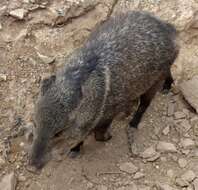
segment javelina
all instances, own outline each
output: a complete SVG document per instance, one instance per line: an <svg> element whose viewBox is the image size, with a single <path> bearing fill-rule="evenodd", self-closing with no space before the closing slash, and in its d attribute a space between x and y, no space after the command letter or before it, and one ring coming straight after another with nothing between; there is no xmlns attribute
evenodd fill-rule
<svg viewBox="0 0 198 190"><path fill-rule="evenodd" d="M71 147L73 151L78 150L83 141L88 134L93 131L97 141L104 141L111 138L107 130L115 116L121 112L129 112L134 101L140 98L140 105L129 126L137 127L142 116L156 92L160 83L165 81L164 87L169 89L172 82L172 78L170 72L170 67L173 63L178 53L178 49L175 41L176 35L176 30L172 25L158 19L146 12L131 11L111 18L96 28L91 34L83 46L73 52L67 59L64 67L53 76L43 81L40 96L36 106L35 117L35 121L37 132L33 144L32 152L30 156L30 164L40 169L44 163L43 159L50 139L57 133L64 130L67 137L73 142Z"/></svg>

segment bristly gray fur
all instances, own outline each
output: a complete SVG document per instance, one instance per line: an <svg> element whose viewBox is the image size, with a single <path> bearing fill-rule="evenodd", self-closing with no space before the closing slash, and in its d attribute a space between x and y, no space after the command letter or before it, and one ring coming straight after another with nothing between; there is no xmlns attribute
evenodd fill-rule
<svg viewBox="0 0 198 190"><path fill-rule="evenodd" d="M161 80L169 73L171 64L173 63L178 53L178 49L175 42L176 34L175 28L171 25L158 19L146 12L130 11L110 19L95 29L91 34L83 46L75 51L67 58L65 66L54 76L44 81L41 90L42 92L37 104L35 121L37 129L37 135L34 141L30 162L38 167L42 166L42 160L48 143L51 137L61 130L65 130L68 138L73 139L75 143L82 141L97 125L101 121L114 118L118 113L130 111L134 101L144 93L159 80Z"/></svg>

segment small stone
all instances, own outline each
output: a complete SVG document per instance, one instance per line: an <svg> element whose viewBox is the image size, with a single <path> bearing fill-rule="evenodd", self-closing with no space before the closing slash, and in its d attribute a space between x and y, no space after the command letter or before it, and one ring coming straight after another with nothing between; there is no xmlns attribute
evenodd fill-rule
<svg viewBox="0 0 198 190"><path fill-rule="evenodd" d="M198 75L195 76L190 80L183 82L180 86L181 91L184 97L193 108L194 106L194 108L198 113Z"/></svg>
<svg viewBox="0 0 198 190"><path fill-rule="evenodd" d="M172 116L174 113L174 108L175 104L171 102L168 104L167 113L168 116Z"/></svg>
<svg viewBox="0 0 198 190"><path fill-rule="evenodd" d="M178 111L174 113L174 115L175 119L184 119L186 116L184 112Z"/></svg>
<svg viewBox="0 0 198 190"><path fill-rule="evenodd" d="M191 118L190 122L193 127L198 124L198 117L197 116L193 116L195 117Z"/></svg>
<svg viewBox="0 0 198 190"><path fill-rule="evenodd" d="M160 190L174 190L174 188L167 184L159 184L157 185Z"/></svg>
<svg viewBox="0 0 198 190"><path fill-rule="evenodd" d="M191 128L191 126L188 120L183 120L179 125L180 130L184 133L187 133Z"/></svg>
<svg viewBox="0 0 198 190"><path fill-rule="evenodd" d="M194 190L198 190L198 178L196 178L193 182Z"/></svg>
<svg viewBox="0 0 198 190"><path fill-rule="evenodd" d="M180 143L183 148L186 149L191 149L195 147L195 143L192 139L188 138L184 139L182 139Z"/></svg>
<svg viewBox="0 0 198 190"><path fill-rule="evenodd" d="M12 173L5 175L0 182L0 189L5 190L15 190L16 188L17 180L13 171Z"/></svg>
<svg viewBox="0 0 198 190"><path fill-rule="evenodd" d="M94 183L88 182L86 186L87 186L87 189L92 189L94 185L92 184Z"/></svg>
<svg viewBox="0 0 198 190"><path fill-rule="evenodd" d="M155 147L150 147L148 148L143 152L141 156L143 157L141 158L147 159L152 157L156 155L157 152L156 151L154 148Z"/></svg>
<svg viewBox="0 0 198 190"><path fill-rule="evenodd" d="M137 172L138 171L138 167L136 167L133 163L129 162L125 162L127 163L120 164L119 169L120 167L120 170L130 174L133 174Z"/></svg>
<svg viewBox="0 0 198 190"><path fill-rule="evenodd" d="M181 151L181 152L186 155L187 155L191 152L190 151L189 149L184 150L183 148Z"/></svg>
<svg viewBox="0 0 198 190"><path fill-rule="evenodd" d="M183 187L187 187L189 185L188 182L187 182L180 178L176 178L175 183L177 186Z"/></svg>
<svg viewBox="0 0 198 190"><path fill-rule="evenodd" d="M138 172L134 174L136 175L133 176L133 179L139 179L144 177L145 176L142 172Z"/></svg>
<svg viewBox="0 0 198 190"><path fill-rule="evenodd" d="M171 153L177 152L177 149L174 144L168 142L160 141L157 145L157 150L161 152L173 152Z"/></svg>
<svg viewBox="0 0 198 190"><path fill-rule="evenodd" d="M174 171L171 169L170 168L167 172L167 176L171 178L174 176Z"/></svg>
<svg viewBox="0 0 198 190"><path fill-rule="evenodd" d="M3 29L1 22L0 24L0 30L2 30L2 27Z"/></svg>
<svg viewBox="0 0 198 190"><path fill-rule="evenodd" d="M181 168L185 168L187 164L187 160L183 158L180 158L178 161L178 163Z"/></svg>
<svg viewBox="0 0 198 190"><path fill-rule="evenodd" d="M0 167L4 165L6 163L4 159L0 157Z"/></svg>
<svg viewBox="0 0 198 190"><path fill-rule="evenodd" d="M25 145L24 141L23 143L22 141L20 144L20 147L24 147Z"/></svg>
<svg viewBox="0 0 198 190"><path fill-rule="evenodd" d="M0 74L0 82L3 81L7 81L7 75L3 74Z"/></svg>
<svg viewBox="0 0 198 190"><path fill-rule="evenodd" d="M23 175L19 175L18 180L22 182L26 181L26 177Z"/></svg>
<svg viewBox="0 0 198 190"><path fill-rule="evenodd" d="M18 8L20 9L16 9L9 12L10 16L12 16L20 20L24 19L25 15L27 14L27 10L26 10L22 8Z"/></svg>
<svg viewBox="0 0 198 190"><path fill-rule="evenodd" d="M55 57L51 57L44 55L43 55L38 52L37 53L38 57L42 60L43 63L47 64L51 64L55 61Z"/></svg>
<svg viewBox="0 0 198 190"><path fill-rule="evenodd" d="M196 177L195 173L191 170L188 170L188 171L184 173L181 177L182 180L183 178L183 180L188 182L192 182Z"/></svg>
<svg viewBox="0 0 198 190"><path fill-rule="evenodd" d="M133 183L127 186L125 186L118 188L116 189L118 190L138 190L137 186L135 186L137 185Z"/></svg>
<svg viewBox="0 0 198 190"><path fill-rule="evenodd" d="M168 134L170 131L170 126L167 126L167 127L163 129L162 133L164 134L162 135L168 135Z"/></svg>
<svg viewBox="0 0 198 190"><path fill-rule="evenodd" d="M97 190L108 190L108 188L106 186L102 185L101 185L97 187Z"/></svg>

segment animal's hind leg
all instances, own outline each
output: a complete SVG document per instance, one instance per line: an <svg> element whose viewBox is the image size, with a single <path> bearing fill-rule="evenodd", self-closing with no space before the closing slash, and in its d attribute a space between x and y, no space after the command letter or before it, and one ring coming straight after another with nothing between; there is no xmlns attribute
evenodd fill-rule
<svg viewBox="0 0 198 190"><path fill-rule="evenodd" d="M127 134L128 142L130 153L134 156L135 154L133 148L135 145L133 143L134 137L133 139L134 134L137 129L140 122L143 116L143 115L147 109L156 93L159 88L161 84L161 82L158 82L156 83L140 97L140 103L137 110L134 115L127 128Z"/></svg>
<svg viewBox="0 0 198 190"><path fill-rule="evenodd" d="M167 78L166 78L164 83L163 86L162 93L167 94L171 88L171 86L174 80L173 80L171 72L169 71Z"/></svg>
<svg viewBox="0 0 198 190"><path fill-rule="evenodd" d="M104 121L99 123L94 130L95 137L96 141L107 141L111 139L112 137L109 131L108 130L108 129L110 126L112 122L112 119L108 119L110 120L106 120Z"/></svg>

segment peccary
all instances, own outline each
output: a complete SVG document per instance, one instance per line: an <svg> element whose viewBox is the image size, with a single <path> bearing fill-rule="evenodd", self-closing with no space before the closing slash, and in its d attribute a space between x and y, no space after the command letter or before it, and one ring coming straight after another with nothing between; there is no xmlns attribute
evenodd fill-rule
<svg viewBox="0 0 198 190"><path fill-rule="evenodd" d="M111 18L100 25L91 33L88 39L83 46L79 48L67 57L64 67L54 75L42 81L40 96L37 103L35 113L36 134L30 156L30 164L40 169L44 164L44 158L50 139L61 131L64 131L67 139L71 141L71 151L78 151L84 140L91 132L94 132L96 140L101 141L109 140L111 137L107 130L115 116L122 112L129 114L134 102L140 99L140 103L136 113L130 123L130 126L137 128L142 116L162 82L165 89L169 89L173 81L170 72L170 68L178 54L178 47L176 43L176 29L170 24L160 20L149 13L138 11L130 11Z"/></svg>

